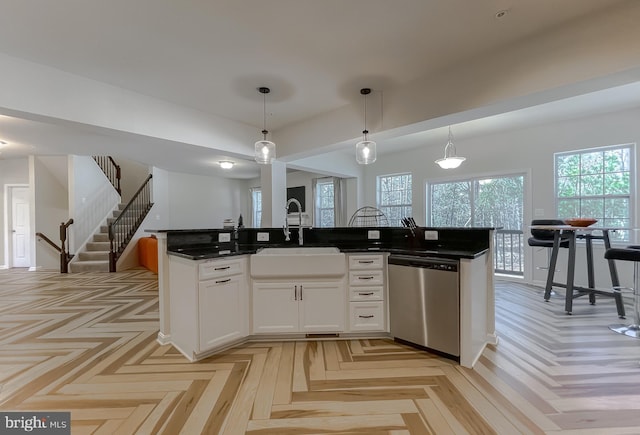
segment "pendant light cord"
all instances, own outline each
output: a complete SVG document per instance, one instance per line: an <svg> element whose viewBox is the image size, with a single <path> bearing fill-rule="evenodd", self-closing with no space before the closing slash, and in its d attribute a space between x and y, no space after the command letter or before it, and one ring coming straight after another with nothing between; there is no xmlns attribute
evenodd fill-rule
<svg viewBox="0 0 640 435"><path fill-rule="evenodd" d="M266 93L263 93L263 131L262 131L264 139L265 141L268 132L266 129Z"/></svg>

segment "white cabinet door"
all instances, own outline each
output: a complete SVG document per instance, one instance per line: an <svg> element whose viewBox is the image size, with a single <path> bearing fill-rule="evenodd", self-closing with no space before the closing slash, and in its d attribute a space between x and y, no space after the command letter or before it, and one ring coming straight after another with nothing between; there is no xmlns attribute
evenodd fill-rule
<svg viewBox="0 0 640 435"><path fill-rule="evenodd" d="M245 295L246 290L243 276L233 276L200 282L199 287L198 313L199 317L199 351L201 352L217 346L223 345L246 336L248 332L246 326L246 311L247 303Z"/></svg>
<svg viewBox="0 0 640 435"><path fill-rule="evenodd" d="M345 330L345 312L346 298L344 288L342 281L323 282L307 281L299 282L300 331L309 333L316 332L340 332Z"/></svg>
<svg viewBox="0 0 640 435"><path fill-rule="evenodd" d="M253 287L253 333L260 333L294 332L298 332L298 289L295 284L291 282L279 283L254 282Z"/></svg>

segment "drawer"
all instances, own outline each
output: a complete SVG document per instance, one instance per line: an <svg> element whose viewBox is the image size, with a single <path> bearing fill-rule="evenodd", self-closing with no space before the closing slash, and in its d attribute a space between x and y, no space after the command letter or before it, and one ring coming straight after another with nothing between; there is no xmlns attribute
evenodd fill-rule
<svg viewBox="0 0 640 435"><path fill-rule="evenodd" d="M349 302L350 320L350 331L385 331L384 304L381 302Z"/></svg>
<svg viewBox="0 0 640 435"><path fill-rule="evenodd" d="M349 269L353 270L366 269L382 269L384 264L384 259L382 254L377 254L373 255L369 254L367 255L349 255Z"/></svg>
<svg viewBox="0 0 640 435"><path fill-rule="evenodd" d="M383 286L364 286L360 287L350 287L350 301L368 301L372 300L379 301L383 300L384 298Z"/></svg>
<svg viewBox="0 0 640 435"><path fill-rule="evenodd" d="M204 262L199 264L199 279L203 280L220 277L241 274L245 273L245 260L241 258L239 259L213 260Z"/></svg>
<svg viewBox="0 0 640 435"><path fill-rule="evenodd" d="M369 271L353 271L349 272L349 285L354 286L360 286L364 285L369 286L384 286L384 275L382 270L371 270Z"/></svg>

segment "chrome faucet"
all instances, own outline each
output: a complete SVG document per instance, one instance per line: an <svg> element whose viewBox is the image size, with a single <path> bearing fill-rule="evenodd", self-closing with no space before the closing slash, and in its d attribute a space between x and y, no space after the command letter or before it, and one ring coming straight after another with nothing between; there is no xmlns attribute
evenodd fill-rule
<svg viewBox="0 0 640 435"><path fill-rule="evenodd" d="M285 225L283 228L285 236L285 241L290 241L290 233L288 221L289 207L292 203L296 204L298 208L299 226L299 245L302 246L303 244L303 239L302 216L302 210L300 202L296 198L292 198L287 201L285 208L286 215L285 216Z"/></svg>

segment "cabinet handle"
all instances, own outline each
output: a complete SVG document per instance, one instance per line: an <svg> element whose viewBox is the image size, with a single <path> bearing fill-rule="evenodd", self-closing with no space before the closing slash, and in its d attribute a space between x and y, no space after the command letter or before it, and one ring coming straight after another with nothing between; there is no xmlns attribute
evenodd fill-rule
<svg viewBox="0 0 640 435"><path fill-rule="evenodd" d="M216 280L215 283L217 284L221 283L225 283L231 281L230 277L229 279L221 280Z"/></svg>
<svg viewBox="0 0 640 435"><path fill-rule="evenodd" d="M297 285L295 286L294 287L294 300L298 301L296 300L298 300L297 294L298 295L297 289Z"/></svg>
<svg viewBox="0 0 640 435"><path fill-rule="evenodd" d="M374 292L359 292L358 294L362 296L370 296L374 294Z"/></svg>
<svg viewBox="0 0 640 435"><path fill-rule="evenodd" d="M218 271L230 269L230 266L225 266L223 267L217 267L213 269L216 271Z"/></svg>
<svg viewBox="0 0 640 435"><path fill-rule="evenodd" d="M304 300L303 299L303 295L302 290L303 292L303 287L304 286L300 285L300 301Z"/></svg>
<svg viewBox="0 0 640 435"><path fill-rule="evenodd" d="M369 280L374 279L374 276L368 276L364 277L358 277L359 280Z"/></svg>
<svg viewBox="0 0 640 435"><path fill-rule="evenodd" d="M372 260L358 260L359 264L372 264L375 262Z"/></svg>
<svg viewBox="0 0 640 435"><path fill-rule="evenodd" d="M364 316L362 315L357 316L360 318L367 319L372 318L375 316L373 315L368 315Z"/></svg>

